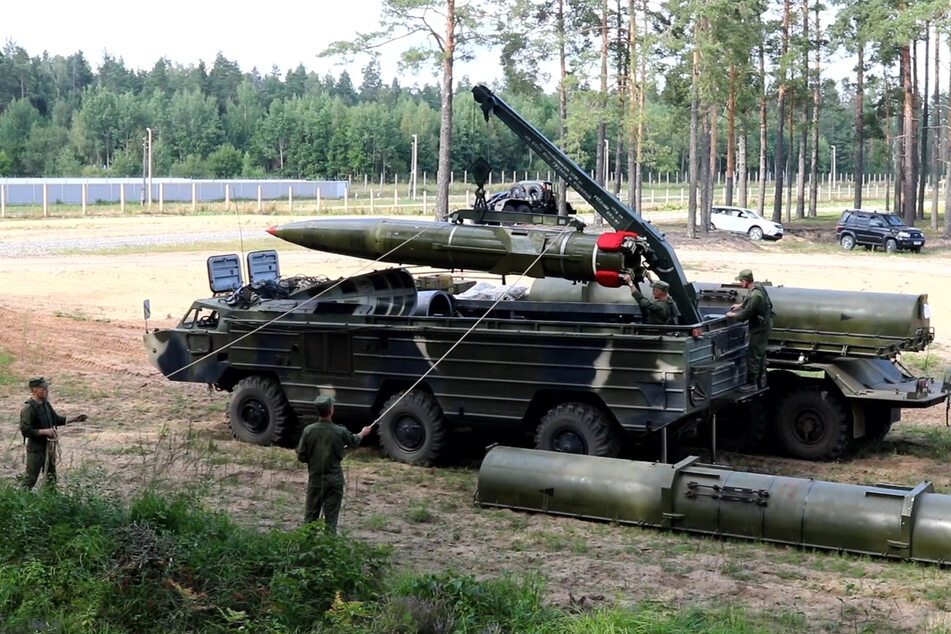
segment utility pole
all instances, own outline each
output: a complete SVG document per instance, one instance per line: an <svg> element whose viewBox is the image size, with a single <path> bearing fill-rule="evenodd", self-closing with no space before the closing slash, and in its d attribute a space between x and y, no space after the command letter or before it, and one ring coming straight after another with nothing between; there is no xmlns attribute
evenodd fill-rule
<svg viewBox="0 0 951 634"><path fill-rule="evenodd" d="M830 145L831 157L831 165L830 184L829 195L830 201L833 200L833 194L835 185L836 177L836 145Z"/></svg>
<svg viewBox="0 0 951 634"><path fill-rule="evenodd" d="M418 137L417 133L412 135L413 140L412 149L411 165L412 175L412 199L415 201L417 197L417 165L418 143Z"/></svg>
<svg viewBox="0 0 951 634"><path fill-rule="evenodd" d="M153 165L152 156L152 129L147 126L147 196L148 206L152 207L152 180L153 173L152 163Z"/></svg>

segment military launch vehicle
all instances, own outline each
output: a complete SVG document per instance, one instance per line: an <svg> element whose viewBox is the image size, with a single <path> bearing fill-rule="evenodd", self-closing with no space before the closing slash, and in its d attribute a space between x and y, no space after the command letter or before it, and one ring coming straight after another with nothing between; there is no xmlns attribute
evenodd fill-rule
<svg viewBox="0 0 951 634"><path fill-rule="evenodd" d="M485 113L498 116L605 218L615 230L600 235L583 232L576 223L544 228L388 219L318 219L272 227L272 235L310 248L386 262L538 278L529 296L510 301L475 299L443 290L423 290L406 269L392 268L338 280L280 278L275 251L249 255L250 285L243 285L237 256L208 262L213 297L196 302L176 328L147 333L144 340L153 363L170 379L206 383L231 393L229 416L235 436L247 442L291 444L314 413L313 400L319 394L335 395L337 421L359 425L378 420L381 443L391 457L408 462L433 463L446 455L451 431L465 427L506 427L533 437L536 448L604 456L616 456L623 441L659 436L662 460L668 436L719 422L723 439L755 445L768 430L763 406L738 389L745 383L747 326L722 317L722 304L739 296L737 288L706 288L687 281L676 255L661 233L604 189L487 88L473 90ZM949 387L904 371L893 358L901 350L918 349L932 340L924 297L896 296L886 333L873 297L857 312L853 295L808 291L789 304L821 302L827 312L844 308L860 318L813 324L798 311L776 319L782 337L771 344L770 363L783 369L770 372L771 402L785 403L772 427L792 454L813 459L838 458L854 439L885 432L900 407L930 405L947 397ZM624 273L642 282L650 275L668 282L676 309L674 324L648 325L620 281ZM475 210L486 202L480 183ZM795 373L803 370L826 373L823 378Z"/></svg>

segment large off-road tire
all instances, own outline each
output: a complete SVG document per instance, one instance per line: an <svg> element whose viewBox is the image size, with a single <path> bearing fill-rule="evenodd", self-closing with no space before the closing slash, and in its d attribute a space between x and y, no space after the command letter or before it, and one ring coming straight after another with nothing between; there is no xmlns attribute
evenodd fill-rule
<svg viewBox="0 0 951 634"><path fill-rule="evenodd" d="M427 466L435 463L444 457L449 443L449 431L443 412L433 396L427 392L420 390L413 390L403 396L403 392L396 394L385 403L382 411L386 412L379 423L380 440L385 454L393 460L406 463Z"/></svg>
<svg viewBox="0 0 951 634"><path fill-rule="evenodd" d="M598 408L589 404L577 402L571 402L558 405L547 412L542 418L535 435L535 449L608 457L616 457L620 450L620 442L606 415Z"/></svg>
<svg viewBox="0 0 951 634"><path fill-rule="evenodd" d="M232 391L228 407L229 423L234 437L244 442L266 446L274 444L285 446L293 443L298 429L298 422L278 382L271 378L257 375L241 379Z"/></svg>
<svg viewBox="0 0 951 634"><path fill-rule="evenodd" d="M888 253L895 253L898 249L897 241L889 237L884 244L885 251Z"/></svg>
<svg viewBox="0 0 951 634"><path fill-rule="evenodd" d="M790 392L777 407L776 429L778 438L788 453L795 457L808 460L833 460L842 456L848 448L851 437L850 417L845 404L839 396L819 386L810 386Z"/></svg>
<svg viewBox="0 0 951 634"><path fill-rule="evenodd" d="M764 236L763 230L758 226L752 226L748 231L748 235L751 240L756 241L762 240Z"/></svg>
<svg viewBox="0 0 951 634"><path fill-rule="evenodd" d="M762 451L767 432L767 422L766 409L761 399L757 399L737 404L718 413L716 418L717 446L722 449L729 451L746 452L757 452Z"/></svg>
<svg viewBox="0 0 951 634"><path fill-rule="evenodd" d="M856 244L855 236L846 233L840 236L840 245L846 250L853 250Z"/></svg>

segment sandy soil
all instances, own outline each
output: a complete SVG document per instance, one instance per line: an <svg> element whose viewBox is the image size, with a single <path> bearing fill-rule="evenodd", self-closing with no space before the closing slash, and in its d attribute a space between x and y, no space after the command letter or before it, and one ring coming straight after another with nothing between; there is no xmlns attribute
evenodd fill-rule
<svg viewBox="0 0 951 634"><path fill-rule="evenodd" d="M208 394L202 386L168 382L148 364L141 343L143 298L151 298L153 327L173 325L193 299L207 295L204 265L206 256L237 249L226 243L206 252L169 252L3 257L3 246L36 240L217 231L224 221L217 217L19 221L0 224L0 349L13 357L12 371L20 377L41 374L54 378L52 398L60 413L87 412L91 420L64 429L64 465L75 474L103 471L110 484L128 492L161 483L205 482L216 504L234 513L240 520L263 528L292 526L300 520L306 475L286 449L246 446L231 440L224 415L226 394ZM932 589L947 584L946 571L745 543L708 540L558 518L476 509L471 506L477 464L471 460L438 472L385 461L371 448L358 451L348 462L346 504L341 522L354 537L393 547L396 564L421 571L450 567L480 575L537 572L548 578L550 600L567 606L582 596L584 605L649 599L682 604L714 605L728 602L806 624L808 630L914 630L951 627L951 593ZM670 236L690 277L705 281L731 281L738 268L752 268L759 277L792 286L929 294L938 338L931 353L947 361L951 331L951 256L845 252L798 253L787 245L757 244L727 237L701 243ZM943 457L919 457L914 436L902 436L901 429L926 427L945 436L943 407L909 413L880 452L834 464L814 464L771 457L729 456L737 465L756 470L850 482L932 480L944 491L951 490L951 468ZM350 275L365 265L361 261L280 247L283 273ZM22 468L22 451L14 424L0 435L0 477L11 477ZM0 408L11 421L28 395L21 385L0 385ZM245 237L274 223L274 217L245 217Z"/></svg>

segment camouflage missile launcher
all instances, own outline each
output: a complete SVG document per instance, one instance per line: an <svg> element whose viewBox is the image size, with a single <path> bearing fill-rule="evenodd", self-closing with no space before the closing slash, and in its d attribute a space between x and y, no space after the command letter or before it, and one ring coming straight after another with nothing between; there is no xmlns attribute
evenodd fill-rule
<svg viewBox="0 0 951 634"><path fill-rule="evenodd" d="M538 448L606 456L616 455L624 439L686 429L720 408L736 403L745 379L745 326L721 318L690 325L645 326L638 305L578 304L519 300L499 302L440 291L419 291L410 273L398 267L334 281L318 278L279 279L274 252L264 273L252 270L252 284L239 286L241 265L236 255L209 260L212 297L195 302L175 328L146 333L144 341L152 363L171 380L207 383L231 393L228 412L235 437L248 443L289 445L295 442L303 424L315 417L314 400L321 393L335 396L335 420L358 427L380 418L379 437L387 454L398 461L429 464L445 456L451 431L461 427L504 427L532 436Z"/></svg>

